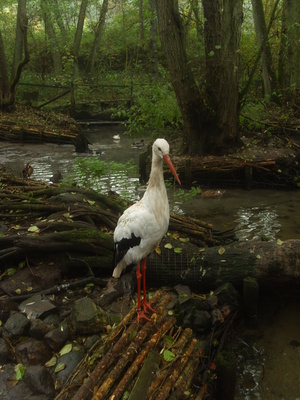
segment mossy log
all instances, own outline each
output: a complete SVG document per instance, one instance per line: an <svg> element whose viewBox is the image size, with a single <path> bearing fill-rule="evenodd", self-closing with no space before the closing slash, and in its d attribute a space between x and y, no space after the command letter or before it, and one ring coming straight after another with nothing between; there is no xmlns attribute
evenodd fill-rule
<svg viewBox="0 0 300 400"><path fill-rule="evenodd" d="M148 258L147 278L149 283L154 286L168 285L172 286L179 283L189 285L193 290L203 292L213 289L228 281L237 286L242 286L245 277L255 277L259 283L271 285L279 285L299 283L300 269L300 240L288 240L279 244L275 241L265 242L241 242L223 246L204 248L199 248L191 244L185 245L178 253L178 243L174 242L171 238L167 238L161 247L162 253L159 255L154 252ZM169 247L173 248L165 248L167 242Z"/></svg>

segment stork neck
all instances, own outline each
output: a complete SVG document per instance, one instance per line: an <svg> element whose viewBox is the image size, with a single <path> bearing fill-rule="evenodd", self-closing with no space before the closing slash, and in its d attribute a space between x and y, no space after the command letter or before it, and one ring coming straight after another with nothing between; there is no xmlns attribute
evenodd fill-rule
<svg viewBox="0 0 300 400"><path fill-rule="evenodd" d="M165 188L163 173L163 159L157 159L157 158L152 160L151 170L147 189L150 189L154 187L160 188L163 185Z"/></svg>

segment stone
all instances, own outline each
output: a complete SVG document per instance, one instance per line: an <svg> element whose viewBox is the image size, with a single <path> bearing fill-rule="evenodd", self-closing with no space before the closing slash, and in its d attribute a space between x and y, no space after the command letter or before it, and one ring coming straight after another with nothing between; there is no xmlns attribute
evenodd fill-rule
<svg viewBox="0 0 300 400"><path fill-rule="evenodd" d="M31 325L29 330L29 334L30 336L38 339L42 339L47 333L54 329L55 328L51 325L50 325L39 319L35 319L31 321Z"/></svg>
<svg viewBox="0 0 300 400"><path fill-rule="evenodd" d="M54 398L55 387L53 378L51 374L48 369L44 366L38 365L32 366L27 366L24 377L24 382L31 388L33 392L38 393L44 394L49 396L49 398Z"/></svg>
<svg viewBox="0 0 300 400"><path fill-rule="evenodd" d="M19 310L27 315L30 319L41 318L45 317L54 311L58 311L57 310L56 306L51 303L45 295L37 294L32 296L24 301L19 305Z"/></svg>
<svg viewBox="0 0 300 400"><path fill-rule="evenodd" d="M30 320L28 320L26 316L20 313L14 313L9 317L4 326L5 330L8 332L11 337L16 338L24 335L28 332L30 324Z"/></svg>
<svg viewBox="0 0 300 400"><path fill-rule="evenodd" d="M0 298L0 321L1 319L2 323L5 323L11 314L12 311L18 311L18 304L12 301L11 299L7 298Z"/></svg>
<svg viewBox="0 0 300 400"><path fill-rule="evenodd" d="M63 322L64 323L61 323L59 327L54 329L47 333L44 337L44 339L47 344L51 349L56 351L62 347L70 337L70 330L67 323Z"/></svg>
<svg viewBox="0 0 300 400"><path fill-rule="evenodd" d="M59 386L65 383L68 378L74 369L83 358L86 354L84 350L81 348L80 349L76 351L72 351L59 357L57 361L57 365L61 363L65 365L65 368L56 374L57 378L57 383Z"/></svg>
<svg viewBox="0 0 300 400"><path fill-rule="evenodd" d="M13 358L12 354L10 353L9 348L6 342L3 338L0 338L0 365L3 365L9 363Z"/></svg>
<svg viewBox="0 0 300 400"><path fill-rule="evenodd" d="M44 342L35 338L27 338L21 342L16 345L15 350L15 354L17 362L26 365L24 366L31 365L44 364L53 356L50 350Z"/></svg>
<svg viewBox="0 0 300 400"><path fill-rule="evenodd" d="M90 298L85 297L75 301L71 312L70 319L75 332L78 334L83 334L87 335L101 332L106 330L106 326L110 324L110 321L105 311L101 307L96 305Z"/></svg>

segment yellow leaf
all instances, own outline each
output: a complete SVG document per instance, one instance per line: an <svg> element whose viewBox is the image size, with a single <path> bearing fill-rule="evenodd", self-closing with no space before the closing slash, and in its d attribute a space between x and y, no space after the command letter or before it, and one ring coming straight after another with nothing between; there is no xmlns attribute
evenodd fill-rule
<svg viewBox="0 0 300 400"><path fill-rule="evenodd" d="M224 247L220 247L218 251L219 254L221 255L225 253L225 248Z"/></svg>
<svg viewBox="0 0 300 400"><path fill-rule="evenodd" d="M41 230L36 226L32 226L28 228L29 233L30 232L36 232L37 233Z"/></svg>
<svg viewBox="0 0 300 400"><path fill-rule="evenodd" d="M156 247L155 252L159 255L161 255L161 251L160 247Z"/></svg>
<svg viewBox="0 0 300 400"><path fill-rule="evenodd" d="M168 249L172 249L173 247L171 243L167 243L167 245L166 243L164 247Z"/></svg>
<svg viewBox="0 0 300 400"><path fill-rule="evenodd" d="M57 361L57 359L54 355L49 361L45 363L46 368L47 367L51 367L55 365Z"/></svg>
<svg viewBox="0 0 300 400"><path fill-rule="evenodd" d="M262 257L258 254L257 256L256 254L256 258L259 259Z"/></svg>
<svg viewBox="0 0 300 400"><path fill-rule="evenodd" d="M14 291L18 294L21 294L21 289L17 288L19 289L17 289Z"/></svg>
<svg viewBox="0 0 300 400"><path fill-rule="evenodd" d="M87 200L90 205L94 205L95 203L95 201L89 200Z"/></svg>
<svg viewBox="0 0 300 400"><path fill-rule="evenodd" d="M276 242L277 244L277 245L281 246L283 243L284 242L279 239L278 238Z"/></svg>
<svg viewBox="0 0 300 400"><path fill-rule="evenodd" d="M28 286L26 290L29 292L33 290L33 287L29 286L29 288Z"/></svg>

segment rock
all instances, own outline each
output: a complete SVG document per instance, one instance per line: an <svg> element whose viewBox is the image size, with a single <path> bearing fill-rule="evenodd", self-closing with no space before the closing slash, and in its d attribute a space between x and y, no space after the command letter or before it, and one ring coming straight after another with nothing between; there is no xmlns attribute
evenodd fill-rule
<svg viewBox="0 0 300 400"><path fill-rule="evenodd" d="M209 312L192 308L191 311L186 314L183 320L183 325L186 326L191 327L194 331L199 332L203 332L209 328L211 327L212 319L211 321L211 316Z"/></svg>
<svg viewBox="0 0 300 400"><path fill-rule="evenodd" d="M57 314L51 314L42 320L49 325L53 325L54 327L58 327L60 323L61 323L63 319Z"/></svg>
<svg viewBox="0 0 300 400"><path fill-rule="evenodd" d="M40 318L45 317L51 313L55 310L57 310L55 305L54 305L50 302L46 296L38 294L32 296L24 301L19 305L19 310L27 315L31 319Z"/></svg>
<svg viewBox="0 0 300 400"><path fill-rule="evenodd" d="M31 325L29 330L29 334L30 336L38 339L42 339L47 333L54 329L54 327L50 325L39 319L35 319L31 321Z"/></svg>
<svg viewBox="0 0 300 400"><path fill-rule="evenodd" d="M49 371L45 366L36 365L27 367L24 377L24 381L35 393L39 393L44 394L49 396L49 398L53 398L55 390L54 380Z"/></svg>
<svg viewBox="0 0 300 400"><path fill-rule="evenodd" d="M84 351L81 346L80 349L76 351L72 351L66 354L65 354L58 358L57 363L58 364L62 363L65 367L64 369L57 373L57 382L58 386L60 386L64 383L65 383L68 378L74 369L83 358L85 355L85 351Z"/></svg>
<svg viewBox="0 0 300 400"><path fill-rule="evenodd" d="M46 334L44 338L45 341L50 348L55 351L61 348L66 342L69 339L70 335L70 330L66 322L62 322L58 328L54 329Z"/></svg>
<svg viewBox="0 0 300 400"><path fill-rule="evenodd" d="M28 332L30 324L30 320L27 319L26 316L20 313L14 313L9 317L4 326L6 330L9 334L11 337L16 338L26 334Z"/></svg>
<svg viewBox="0 0 300 400"><path fill-rule="evenodd" d="M25 365L30 365L45 364L52 356L50 350L44 342L40 340L33 338L28 338L23 341L17 344L15 348L15 355L18 363L21 363Z"/></svg>
<svg viewBox="0 0 300 400"><path fill-rule="evenodd" d="M9 350L9 348L6 342L3 338L0 338L0 365L6 364L11 361L13 357Z"/></svg>
<svg viewBox="0 0 300 400"><path fill-rule="evenodd" d="M77 300L74 302L70 317L71 322L73 326L74 330L77 334L83 334L87 335L97 333L101 331L105 331L106 326L110 323L109 319L105 311L101 307L96 305L90 298L86 297Z"/></svg>
<svg viewBox="0 0 300 400"><path fill-rule="evenodd" d="M18 311L18 304L12 301L11 299L7 298L1 298L0 301L0 320L4 323L5 323L11 314L12 311Z"/></svg>
<svg viewBox="0 0 300 400"><path fill-rule="evenodd" d="M100 338L98 335L94 335L90 337L89 337L84 344L84 347L87 349L85 350L90 350L97 341L101 339Z"/></svg>

